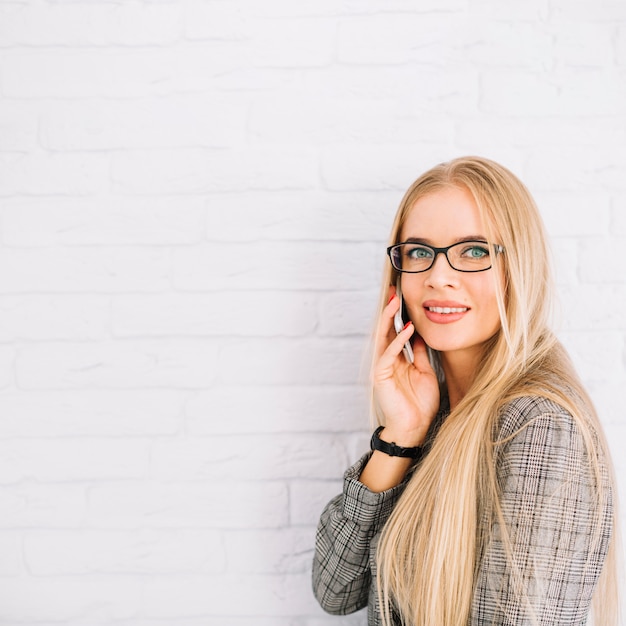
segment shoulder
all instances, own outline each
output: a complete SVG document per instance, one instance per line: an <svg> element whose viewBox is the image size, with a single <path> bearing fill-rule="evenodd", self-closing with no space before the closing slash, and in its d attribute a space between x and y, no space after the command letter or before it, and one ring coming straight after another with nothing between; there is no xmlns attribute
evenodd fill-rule
<svg viewBox="0 0 626 626"><path fill-rule="evenodd" d="M497 425L496 443L503 443L526 430L535 431L564 431L573 435L580 435L580 427L577 421L567 409L550 399L540 396L524 396L513 399L500 409Z"/></svg>
<svg viewBox="0 0 626 626"><path fill-rule="evenodd" d="M583 408L578 416L574 416L561 405L547 398L538 396L525 396L516 398L503 406L499 416L498 427L494 442L494 459L499 474L521 474L525 476L534 476L543 481L554 481L554 485L569 481L584 483L589 487L599 480L608 488L610 482L608 469L609 461L603 449L593 422Z"/></svg>
<svg viewBox="0 0 626 626"><path fill-rule="evenodd" d="M522 467L527 470L531 466L538 472L552 473L577 468L588 465L589 442L594 442L594 457L597 450L589 422L582 416L575 417L561 405L547 398L538 396L525 396L514 399L502 407L499 416L497 431L495 435L495 460L501 465Z"/></svg>

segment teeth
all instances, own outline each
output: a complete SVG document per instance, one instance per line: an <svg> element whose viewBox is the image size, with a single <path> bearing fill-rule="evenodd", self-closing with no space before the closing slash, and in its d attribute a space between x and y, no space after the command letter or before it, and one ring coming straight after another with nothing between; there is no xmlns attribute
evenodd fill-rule
<svg viewBox="0 0 626 626"><path fill-rule="evenodd" d="M469 310L465 307L428 307L429 311L442 314L459 313Z"/></svg>

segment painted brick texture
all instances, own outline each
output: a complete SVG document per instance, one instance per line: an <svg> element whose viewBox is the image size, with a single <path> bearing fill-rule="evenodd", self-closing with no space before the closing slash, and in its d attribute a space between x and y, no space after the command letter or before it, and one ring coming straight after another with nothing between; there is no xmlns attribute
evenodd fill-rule
<svg viewBox="0 0 626 626"><path fill-rule="evenodd" d="M437 162L468 153L497 159L521 176L535 195L550 233L561 301L557 327L597 405L611 442L624 498L626 419L621 398L626 374L626 3L606 0L529 0L518 4L483 0L304 0L131 0L17 0L0 2L0 623L15 626L329 626L365 626L364 612L338 619L324 615L310 592L310 567L316 522L323 505L340 490L342 472L367 446L369 427L364 366L390 222L404 191L418 174Z"/></svg>

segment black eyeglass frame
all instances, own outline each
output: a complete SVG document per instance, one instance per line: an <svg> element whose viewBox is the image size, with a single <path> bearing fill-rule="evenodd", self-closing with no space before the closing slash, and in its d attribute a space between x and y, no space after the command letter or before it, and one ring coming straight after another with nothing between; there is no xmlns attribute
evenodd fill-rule
<svg viewBox="0 0 626 626"><path fill-rule="evenodd" d="M403 273L422 273L430 270L434 265L439 254L443 254L451 268L456 271L466 273L474 273L486 271L492 268L491 264L485 268L473 270L462 270L453 266L448 256L448 250L464 243L477 243L489 245L488 241L478 240L473 240L466 242L458 242L449 246L441 248L413 241L399 242L388 247L386 251L394 270ZM411 244L418 245L433 251L434 255L431 264L426 269L420 270L407 270L396 267L392 255L393 250L403 245L409 245ZM493 244L495 254L501 254L505 252L505 248L501 245L497 244Z"/></svg>

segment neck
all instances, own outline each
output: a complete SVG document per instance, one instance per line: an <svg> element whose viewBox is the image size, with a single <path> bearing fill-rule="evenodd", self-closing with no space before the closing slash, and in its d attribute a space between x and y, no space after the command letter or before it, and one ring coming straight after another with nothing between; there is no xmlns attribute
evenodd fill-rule
<svg viewBox="0 0 626 626"><path fill-rule="evenodd" d="M480 361L480 354L474 353L464 352L450 352L441 354L441 363L445 376L451 411L455 408L464 397L475 378L477 369Z"/></svg>

